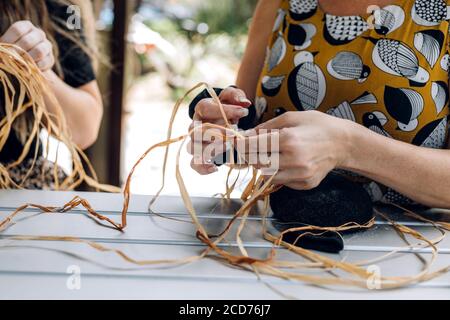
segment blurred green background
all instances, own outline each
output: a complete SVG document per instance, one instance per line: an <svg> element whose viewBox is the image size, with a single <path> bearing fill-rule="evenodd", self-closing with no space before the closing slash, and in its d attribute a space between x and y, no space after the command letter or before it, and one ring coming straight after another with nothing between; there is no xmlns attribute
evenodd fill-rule
<svg viewBox="0 0 450 320"><path fill-rule="evenodd" d="M247 43L247 34L253 12L258 0L146 0L138 1L131 20L128 38L129 50L127 61L127 94L125 108L124 131L122 157L122 182L138 157L151 145L165 140L170 116L177 99L199 82L204 82L217 87L224 87L234 84L238 68ZM192 195L209 196L223 192L227 173L226 168L222 168L218 174L202 178L190 168L190 157L183 151L182 170ZM162 164L163 150L153 155L141 165L133 180L132 187L134 193L153 194L159 189ZM185 134L190 124L186 101L182 107L174 125L174 136ZM171 170L175 166L174 155L169 157L167 178L164 194L178 194L178 186ZM111 1L105 0L99 18L98 27L107 30L112 20Z"/></svg>

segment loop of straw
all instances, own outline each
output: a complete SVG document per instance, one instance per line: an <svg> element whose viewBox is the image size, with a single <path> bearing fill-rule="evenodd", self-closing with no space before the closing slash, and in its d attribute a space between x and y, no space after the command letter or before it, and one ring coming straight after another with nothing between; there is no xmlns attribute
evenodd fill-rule
<svg viewBox="0 0 450 320"><path fill-rule="evenodd" d="M369 229L375 225L375 219L364 225L349 223L339 227L328 228L312 226L290 229L277 236L272 235L267 229L270 194L280 189L272 183L274 176L264 178L256 168L249 166L249 172L253 175L242 193L242 206L230 219L223 231L216 235L210 235L202 224L197 215L182 174L180 164L181 151L195 129L185 135L173 137L173 124L184 99L197 90L205 87L218 106L226 125L203 124L204 128L222 129L226 134L225 139L233 144L244 138L227 120L223 107L215 91L208 84L200 83L190 90L176 103L170 121L166 140L152 146L141 156L133 167L124 185L123 194L124 198L121 221L117 222L96 212L87 200L77 197L62 207L51 207L29 204L20 207L0 223L0 234L14 223L15 218L29 208L37 208L44 214L62 214L81 206L95 220L111 226L121 232L125 232L127 225L127 215L131 198L131 182L136 169L154 150L164 148L164 153L161 188L150 202L150 210L164 189L170 145L179 144L176 159L175 175L183 202L196 229L196 238L205 245L200 255L181 259L147 260L136 260L120 250L106 247L97 243L73 237L55 236L15 236L7 239L19 241L64 241L85 244L100 252L112 252L128 263L139 266L176 265L196 262L204 258L211 258L233 267L252 272L263 282L262 275L323 286L352 286L366 289L373 276L364 266L373 263L378 263L395 254L400 254L401 250L397 250L370 261L349 262L337 260L283 241L285 235L292 232L303 232L301 236L329 232L338 232ZM74 173L59 185L62 190L76 187L83 181L101 190L114 191L114 188L98 184L92 169L88 163L92 177L85 173L82 162L89 163L85 155L71 143L62 112L57 115L49 115L45 108L44 92L49 92L44 80L39 71L31 60L19 50L9 45L0 45L0 80L5 92L5 116L0 123L0 151L16 122L24 113L32 111L32 121L25 145L29 147L41 128L45 128L62 142L68 145L74 159ZM450 271L450 266L431 271L439 253L437 246L444 238L449 227L448 223L428 220L410 211L404 211L407 215L419 221L429 223L442 235L431 241L419 232L392 220L379 211L380 216L390 222L392 227L405 239L407 235L420 243L415 246L410 244L402 249L427 248L431 249L431 256L428 260L421 257L425 267L416 275L399 277L381 276L379 280L381 289L391 289L403 287L434 279ZM252 209L259 203L263 203L262 222L262 237L273 244L266 257L252 257L247 249L241 236L245 230ZM231 174L237 167L231 162L224 198L230 198L237 184L237 179L230 184ZM285 261L277 258L282 247L302 258L301 261ZM3 188L14 186L7 172L7 167L0 166L0 183ZM232 230L237 230L234 235L238 251L228 250L222 244L232 236ZM11 80L11 74L18 80L19 91ZM318 270L321 274L301 273L306 270ZM24 156L30 150L25 150L17 162L18 165Z"/></svg>

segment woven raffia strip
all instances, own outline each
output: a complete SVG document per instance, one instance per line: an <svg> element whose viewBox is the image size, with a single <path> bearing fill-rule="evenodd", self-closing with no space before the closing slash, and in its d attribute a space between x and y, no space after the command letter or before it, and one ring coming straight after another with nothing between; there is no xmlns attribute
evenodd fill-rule
<svg viewBox="0 0 450 320"><path fill-rule="evenodd" d="M73 237L55 236L15 236L7 239L21 241L64 241L85 244L101 252L113 252L129 263L139 266L161 265L166 266L190 263L210 257L229 265L253 272L258 276L266 275L288 280L301 281L309 284L330 286L341 285L366 288L374 275L364 267L382 261L391 256L407 249L418 248L430 248L432 254L428 260L421 257L424 264L423 268L417 275L392 277L382 276L378 279L381 289L390 289L404 287L433 279L450 272L450 265L433 271L432 267L438 256L437 244L444 239L450 227L448 223L431 221L406 210L407 215L419 221L429 223L441 234L437 239L430 240L417 231L391 220L380 212L378 214L391 223L392 227L406 240L406 235L412 237L420 242L371 260L352 263L333 259L312 251L298 247L283 241L283 236L290 232L298 231L311 232L340 232L357 229L369 229L375 225L375 219L364 225L351 223L335 228L326 228L311 226L292 229L284 232L279 236L273 236L265 228L269 212L269 195L279 188L271 183L273 178L263 178L255 168L249 168L253 176L242 195L242 206L232 217L224 230L218 235L210 236L198 218L180 170L180 155L193 130L184 136L172 137L172 129L175 118L184 99L204 86L218 105L225 120L225 127L205 123L203 127L223 130L231 143L245 138L234 129L226 119L225 113L217 95L207 84L201 83L190 90L176 104L173 111L166 140L150 147L134 165L125 184L123 191L124 200L121 221L117 222L95 211L87 201L78 196L62 207L50 207L33 204L24 204L0 223L0 234L13 223L16 217L30 207L38 209L44 214L63 214L82 205L94 219L108 223L119 231L125 231L127 224L127 214L131 195L130 186L133 175L142 161L156 149L165 149L162 187L152 200L151 205L157 200L164 187L170 145L178 144L175 173L184 204L197 231L195 236L205 245L205 249L198 256L169 260L136 260L120 250L106 247L97 243ZM0 44L0 83L5 89L5 118L1 120L0 139L0 151L17 120L31 110L32 114L27 120L32 124L28 133L24 151L19 159L8 167L0 166L1 184L2 188L21 187L9 179L8 169L21 163L28 152L33 140L37 140L41 129L45 128L50 134L68 146L73 158L73 172L63 183L58 183L55 172L55 180L58 190L71 190L83 182L99 190L114 192L115 188L99 184L89 164L91 175L86 174L82 162L89 163L86 157L70 140L62 112L56 115L49 115L45 108L44 93L50 92L43 77L32 60L17 48ZM245 230L251 210L261 201L264 205L262 216L263 232L262 237L273 243L273 247L265 259L258 259L250 256L240 236ZM308 262L283 261L277 258L280 245L301 257ZM221 244L229 236L234 225L238 227L235 237L239 253L228 251ZM237 182L230 184L227 180L227 189L224 196L229 198ZM321 275L301 272L312 269L322 270ZM11 74L15 77L17 83L11 82ZM230 166L230 176L235 168Z"/></svg>

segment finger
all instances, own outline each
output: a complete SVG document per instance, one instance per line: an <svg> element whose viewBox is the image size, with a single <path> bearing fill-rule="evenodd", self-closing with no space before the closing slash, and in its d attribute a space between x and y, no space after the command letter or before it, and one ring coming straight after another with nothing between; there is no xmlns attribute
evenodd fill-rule
<svg viewBox="0 0 450 320"><path fill-rule="evenodd" d="M303 185L308 179L300 180L300 179L296 177L297 173L295 170L291 169L286 169L288 170L281 170L277 173L273 179L273 183L277 185L286 185L295 183L299 185Z"/></svg>
<svg viewBox="0 0 450 320"><path fill-rule="evenodd" d="M206 175L214 173L218 171L218 168L213 164L202 164L200 160L199 159L193 158L191 162L191 168L195 171L201 175Z"/></svg>
<svg viewBox="0 0 450 320"><path fill-rule="evenodd" d="M297 190L303 191L307 191L315 189L319 186L320 183L315 179L311 179L313 180L307 180L303 182L297 183L299 182L295 182L286 184L286 186L292 189Z"/></svg>
<svg viewBox="0 0 450 320"><path fill-rule="evenodd" d="M222 126L224 133L226 130L225 125L226 125L225 121L223 119L212 122L208 121L209 122L197 121L193 121L190 126L188 131L192 133L195 130L202 130L215 129L219 130Z"/></svg>
<svg viewBox="0 0 450 320"><path fill-rule="evenodd" d="M197 126L191 131L191 135L190 137L191 141L197 142L201 142L212 143L226 141L227 139L227 133L228 131L224 128L217 128L208 126L208 124L202 124Z"/></svg>
<svg viewBox="0 0 450 320"><path fill-rule="evenodd" d="M41 30L37 29L33 29L33 30L16 41L15 44L24 50L24 51L28 52L30 51L37 46L43 43L46 38L45 33Z"/></svg>
<svg viewBox="0 0 450 320"><path fill-rule="evenodd" d="M50 70L53 68L55 62L53 54L51 52L46 58L42 60L37 62L37 65L39 69L43 72Z"/></svg>
<svg viewBox="0 0 450 320"><path fill-rule="evenodd" d="M219 96L220 100L224 103L241 106L242 107L248 108L252 103L246 96L245 92L242 90L237 88L231 87L227 87L229 88L224 89Z"/></svg>
<svg viewBox="0 0 450 320"><path fill-rule="evenodd" d="M34 29L34 27L32 23L28 21L18 21L10 26L10 27L2 37L0 38L2 42L12 44L16 43L20 38L29 33Z"/></svg>
<svg viewBox="0 0 450 320"><path fill-rule="evenodd" d="M186 148L187 152L191 155L194 156L198 156L202 154L203 150L208 144L203 142L194 142L191 140L187 143Z"/></svg>
<svg viewBox="0 0 450 320"><path fill-rule="evenodd" d="M194 120L206 121L215 121L223 119L223 115L218 104L212 99L202 99L196 107L196 112L194 116ZM223 104L223 109L227 120L238 120L249 115L249 110L236 105Z"/></svg>
<svg viewBox="0 0 450 320"><path fill-rule="evenodd" d="M263 130L280 129L294 127L299 125L299 121L298 117L305 114L298 112L288 112L280 116L270 120L256 127L257 130Z"/></svg>
<svg viewBox="0 0 450 320"><path fill-rule="evenodd" d="M236 139L237 141L235 142L237 150L241 154L256 154L254 153L263 154L273 154L281 152L280 145L280 133L277 131L261 134L254 136L247 137L243 139L241 138Z"/></svg>
<svg viewBox="0 0 450 320"><path fill-rule="evenodd" d="M196 142L190 141L187 145L187 152L191 155L195 157L202 158L205 164L211 162L209 161L217 156L226 152L227 148L226 144L218 144L202 142Z"/></svg>
<svg viewBox="0 0 450 320"><path fill-rule="evenodd" d="M266 155L262 155L254 153L255 154L240 154L239 156L244 160L246 164L254 167L257 169L272 169L272 176L276 172L282 167L282 163L283 159L279 153L275 153ZM271 174L267 171L264 175L269 175Z"/></svg>
<svg viewBox="0 0 450 320"><path fill-rule="evenodd" d="M317 188L322 180L315 176L314 177L304 178L303 179L296 177L296 171L290 169L288 170L282 170L277 173L273 178L272 183L276 185L284 185L296 190L311 190Z"/></svg>
<svg viewBox="0 0 450 320"><path fill-rule="evenodd" d="M52 45L50 41L43 41L38 44L29 51L28 52L29 54L35 62L38 62L46 58L51 54L52 54Z"/></svg>

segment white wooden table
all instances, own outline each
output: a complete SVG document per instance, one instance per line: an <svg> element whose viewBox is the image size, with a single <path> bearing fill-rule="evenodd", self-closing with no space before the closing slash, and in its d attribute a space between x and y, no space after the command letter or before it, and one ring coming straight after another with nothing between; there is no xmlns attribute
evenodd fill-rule
<svg viewBox="0 0 450 320"><path fill-rule="evenodd" d="M279 295L265 284L257 280L254 274L231 268L211 259L205 259L193 264L170 268L139 268L123 261L112 253L100 253L83 244L63 242L28 241L12 241L11 236L53 235L58 236L72 236L95 241L110 247L120 249L136 259L158 259L187 257L198 254L204 248L195 237L193 225L151 216L147 211L149 196L136 196L132 198L129 215L129 226L124 233L99 226L80 211L65 214L43 215L36 216L37 210L29 210L18 218L17 222L0 235L0 299L213 299L280 299ZM300 299L450 299L450 273L429 282L399 290L385 291L374 291L349 288L322 288L266 277L265 281L284 293ZM380 222L370 231L345 237L346 250L333 258L355 261L371 259L406 245L387 224ZM26 203L59 206L72 199L75 193L15 191L1 191L0 196L0 219L4 218L20 205ZM237 201L225 206L219 200L197 198L194 202L202 221L210 233L221 231L230 218L230 213L240 205ZM422 264L414 253L405 251L378 265L384 276L399 276L412 275L420 271ZM92 193L76 193L90 201L94 208L119 222L122 205L122 195ZM249 223L242 238L252 256L264 257L272 245L261 238L261 222L255 216ZM166 216L190 220L180 198L164 197L156 203L156 211ZM450 264L450 237L439 245L440 255L434 269ZM80 269L81 290L72 290L66 285L71 275L66 272ZM436 231L425 224L410 222L411 226L433 239L438 235ZM280 258L297 260L301 258L280 248ZM429 249L416 250L426 258L430 256ZM235 247L231 237L226 246Z"/></svg>

